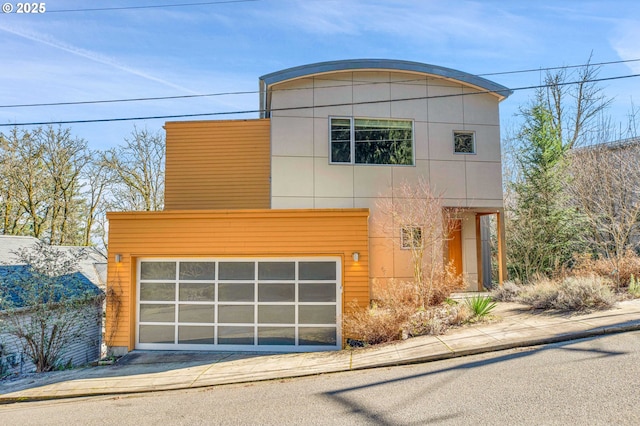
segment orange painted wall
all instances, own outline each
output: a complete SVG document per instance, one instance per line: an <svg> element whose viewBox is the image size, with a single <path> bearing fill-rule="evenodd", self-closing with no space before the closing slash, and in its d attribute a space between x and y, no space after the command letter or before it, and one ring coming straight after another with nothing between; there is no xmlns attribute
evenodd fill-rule
<svg viewBox="0 0 640 426"><path fill-rule="evenodd" d="M323 256L341 256L343 268L343 310L356 300L361 307L369 303L368 255L368 209L325 209L301 210L245 210L130 212L109 213L109 245L107 291L118 295L119 309L117 314L107 306L107 345L134 348L135 337L136 287L135 264L138 257L212 257ZM358 262L352 261L352 254L355 250L361 254ZM122 254L122 263L115 263L115 254Z"/></svg>
<svg viewBox="0 0 640 426"><path fill-rule="evenodd" d="M164 126L166 133L165 210L208 209L247 209L270 208L270 121L266 119L255 119L251 120L229 120L178 122L167 122Z"/></svg>

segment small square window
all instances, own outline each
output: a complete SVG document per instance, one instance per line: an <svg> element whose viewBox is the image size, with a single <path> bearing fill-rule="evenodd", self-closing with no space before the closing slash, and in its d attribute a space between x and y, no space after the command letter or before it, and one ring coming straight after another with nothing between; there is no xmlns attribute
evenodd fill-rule
<svg viewBox="0 0 640 426"><path fill-rule="evenodd" d="M401 249L408 249L417 248L422 246L422 227L416 226L409 226L401 228Z"/></svg>
<svg viewBox="0 0 640 426"><path fill-rule="evenodd" d="M475 141L475 136L473 132L454 132L454 153L461 154L476 154Z"/></svg>

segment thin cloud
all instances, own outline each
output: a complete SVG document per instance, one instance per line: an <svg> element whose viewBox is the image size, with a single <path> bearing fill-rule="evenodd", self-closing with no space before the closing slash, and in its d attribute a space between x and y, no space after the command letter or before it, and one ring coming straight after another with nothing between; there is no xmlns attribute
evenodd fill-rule
<svg viewBox="0 0 640 426"><path fill-rule="evenodd" d="M106 65L125 72L178 90L184 92L195 94L195 91L154 76L145 72L122 64L112 58L84 49L68 44L47 35L34 32L28 32L0 25L1 30L28 40L43 44L101 64Z"/></svg>

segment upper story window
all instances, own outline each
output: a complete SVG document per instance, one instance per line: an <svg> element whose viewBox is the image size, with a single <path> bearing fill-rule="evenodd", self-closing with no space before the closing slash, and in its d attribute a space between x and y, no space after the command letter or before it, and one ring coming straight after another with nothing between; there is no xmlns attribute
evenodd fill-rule
<svg viewBox="0 0 640 426"><path fill-rule="evenodd" d="M474 132L467 131L463 132L459 131L454 131L454 153L459 154L476 154L475 137Z"/></svg>
<svg viewBox="0 0 640 426"><path fill-rule="evenodd" d="M330 122L330 162L344 164L409 165L413 165L413 122L409 120L378 119L331 117Z"/></svg>

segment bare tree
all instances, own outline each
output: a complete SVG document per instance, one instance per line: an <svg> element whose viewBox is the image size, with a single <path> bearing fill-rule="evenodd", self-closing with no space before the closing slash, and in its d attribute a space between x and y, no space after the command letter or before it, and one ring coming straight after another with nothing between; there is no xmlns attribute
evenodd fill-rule
<svg viewBox="0 0 640 426"><path fill-rule="evenodd" d="M420 179L415 185L404 181L394 192L393 198L381 198L376 206L382 218L379 224L395 244L410 251L414 282L418 303L424 307L438 303L448 296L451 292L464 287L464 280L455 279L443 256L445 244L451 237L456 225L454 219L459 213L458 209L443 207L441 196L434 194L426 180Z"/></svg>
<svg viewBox="0 0 640 426"><path fill-rule="evenodd" d="M111 199L114 208L120 210L134 210L153 211L162 209L164 202L164 172L165 144L164 139L160 132L152 133L146 129L142 130L135 128L130 137L125 139L125 144L109 151L104 155L104 160L114 175L114 184Z"/></svg>
<svg viewBox="0 0 640 426"><path fill-rule="evenodd" d="M636 250L640 244L640 162L640 137L626 132L635 131L635 113L633 109L625 133L619 133L609 120L602 120L599 132L595 135L590 146L572 151L570 171L572 179L566 189L575 205L585 217L589 230L588 234L590 246L594 252L612 263L612 270L619 270L620 261L629 250Z"/></svg>

